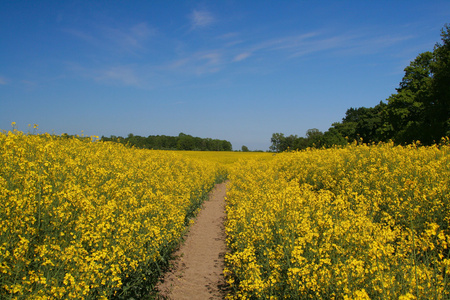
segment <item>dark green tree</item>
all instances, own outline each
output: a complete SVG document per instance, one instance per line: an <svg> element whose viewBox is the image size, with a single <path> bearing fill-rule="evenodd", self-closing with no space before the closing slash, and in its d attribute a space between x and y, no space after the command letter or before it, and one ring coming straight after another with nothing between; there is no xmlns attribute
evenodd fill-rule
<svg viewBox="0 0 450 300"><path fill-rule="evenodd" d="M183 134L185 133L180 133L178 137L177 148L179 150L193 150L195 147L195 140L191 135Z"/></svg>
<svg viewBox="0 0 450 300"><path fill-rule="evenodd" d="M382 112L386 105L385 103L381 102L376 106L369 108L364 107L356 108L351 108L346 111L346 115L342 120L342 122L333 123L332 127L334 130L328 134L328 139L333 135L338 138L340 145L343 140L336 135L338 133L342 138L347 138L349 142L362 138L364 142L377 142L381 140L379 133L379 129L383 123Z"/></svg>
<svg viewBox="0 0 450 300"><path fill-rule="evenodd" d="M297 135L291 135L286 137L283 133L273 133L272 136L271 141L272 145L268 148L272 151L275 152L283 152L289 150L294 150L298 149L298 139L299 139Z"/></svg>
<svg viewBox="0 0 450 300"><path fill-rule="evenodd" d="M442 43L437 43L434 49L434 60L430 66L431 72L433 75L431 100L427 104L427 117L431 122L432 139L438 142L441 137L450 136L450 26L446 24L441 32Z"/></svg>
<svg viewBox="0 0 450 300"><path fill-rule="evenodd" d="M430 143L432 138L431 115L426 109L430 109L432 98L432 74L430 66L433 59L433 53L429 52L425 52L420 54L409 66L405 68L405 75L402 80L396 94L391 95L387 100L388 102L386 109L382 112L383 120L383 124L380 129L380 133L385 139L390 138L399 143L410 143L416 140L420 140L425 143Z"/></svg>
<svg viewBox="0 0 450 300"><path fill-rule="evenodd" d="M294 142L294 143L291 148L293 150L300 150L308 148L309 145L308 140L307 138L301 137L297 137Z"/></svg>
<svg viewBox="0 0 450 300"><path fill-rule="evenodd" d="M323 136L323 132L322 132L316 128L311 128L313 129L308 129L306 133L306 136L308 147L319 148L323 145L322 140Z"/></svg>
<svg viewBox="0 0 450 300"><path fill-rule="evenodd" d="M272 144L269 148L271 151L276 152L282 152L286 150L287 149L286 140L286 139L283 133L273 133L271 138L271 142Z"/></svg>
<svg viewBox="0 0 450 300"><path fill-rule="evenodd" d="M322 140L323 146L327 148L332 147L335 145L345 145L347 144L347 140L339 133L337 129L332 127L327 131L323 134L323 136Z"/></svg>
<svg viewBox="0 0 450 300"><path fill-rule="evenodd" d="M222 151L232 151L232 146L231 142L230 142L226 140L222 140Z"/></svg>
<svg viewBox="0 0 450 300"><path fill-rule="evenodd" d="M442 137L450 135L450 29L448 24L441 30L442 43L437 43L433 52L425 52L418 55L405 70L405 74L399 87L397 93L388 98L388 105L383 113L384 121L381 131L385 136L390 137L397 143L410 143L416 140L420 140L423 144L431 144L439 141Z"/></svg>

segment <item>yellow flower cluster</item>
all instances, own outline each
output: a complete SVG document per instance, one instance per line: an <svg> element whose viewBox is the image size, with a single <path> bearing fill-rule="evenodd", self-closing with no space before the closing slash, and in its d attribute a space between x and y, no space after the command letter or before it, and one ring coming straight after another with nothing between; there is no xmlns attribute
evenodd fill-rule
<svg viewBox="0 0 450 300"><path fill-rule="evenodd" d="M222 165L230 165L240 160L269 160L273 158L274 154L266 152L241 152L219 151L177 151L177 152L189 157L206 160L213 162L219 163Z"/></svg>
<svg viewBox="0 0 450 300"><path fill-rule="evenodd" d="M89 139L69 139L48 134L28 135L16 131L0 133L0 299L102 299L134 290L138 284L156 281L158 274L157 270L167 259L167 253L177 244L192 216L198 208L207 192L213 187L218 171L216 164L191 158L171 152L130 149L116 143L93 142Z"/></svg>
<svg viewBox="0 0 450 300"><path fill-rule="evenodd" d="M224 272L232 289L228 299L450 299L450 293L450 147L448 142L437 146L425 147L414 145L402 147L391 144L367 145L351 145L341 148L314 150L278 154L274 159L266 161L240 161L234 164L229 175L230 181L227 194L227 242L230 252L226 256L226 268Z"/></svg>
<svg viewBox="0 0 450 300"><path fill-rule="evenodd" d="M243 160L262 160L260 161L270 160L274 157L274 153L260 152L241 152L219 151L177 151L185 156L199 159L209 161L215 163L219 171L219 181L224 181L227 177L234 163Z"/></svg>

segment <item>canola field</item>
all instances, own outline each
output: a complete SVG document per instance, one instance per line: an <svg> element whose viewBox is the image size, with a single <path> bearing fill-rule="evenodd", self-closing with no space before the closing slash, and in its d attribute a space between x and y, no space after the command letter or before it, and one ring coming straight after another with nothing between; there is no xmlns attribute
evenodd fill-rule
<svg viewBox="0 0 450 300"><path fill-rule="evenodd" d="M181 154L185 156L205 160L217 163L222 167L230 167L231 166L238 161L243 160L271 160L275 155L274 153L262 152L240 152L218 151L173 151ZM228 168L227 168L226 172L229 172Z"/></svg>
<svg viewBox="0 0 450 300"><path fill-rule="evenodd" d="M354 144L338 148L275 154L269 153L172 151L159 151L136 149L109 142L94 142L88 138L65 138L49 134L31 135L14 130L0 133L0 299L144 299L155 295L154 286L168 262L170 254L180 241L214 184L228 178L226 227L228 251L224 273L229 286L227 299L450 299L450 202L450 140L432 147Z"/></svg>
<svg viewBox="0 0 450 300"><path fill-rule="evenodd" d="M221 172L216 163L186 157L172 152L131 149L116 143L93 142L89 139L66 139L48 134L28 135L16 131L0 134L0 299L119 299L142 298L150 293L173 248L177 245L187 226Z"/></svg>
<svg viewBox="0 0 450 300"><path fill-rule="evenodd" d="M279 154L271 161L240 161L235 164L229 176L230 181L227 196L227 243L230 251L226 256L225 274L232 289L229 299L450 299L450 259L449 255L450 233L450 147L447 140L439 146L423 147L416 145L402 147L390 144L370 145L352 145L342 148L315 150Z"/></svg>

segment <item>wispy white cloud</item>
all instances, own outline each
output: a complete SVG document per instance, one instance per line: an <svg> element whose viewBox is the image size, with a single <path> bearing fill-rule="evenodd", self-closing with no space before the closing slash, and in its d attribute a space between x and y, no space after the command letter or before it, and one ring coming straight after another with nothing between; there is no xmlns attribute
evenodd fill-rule
<svg viewBox="0 0 450 300"><path fill-rule="evenodd" d="M345 54L369 54L378 52L390 47L411 39L415 37L412 35L396 36L386 35L382 35L378 36L371 37L359 36L353 40L349 47L345 48Z"/></svg>
<svg viewBox="0 0 450 300"><path fill-rule="evenodd" d="M273 49L277 50L290 49L301 47L304 43L310 39L319 35L319 33L315 32L311 32L303 34L292 36L286 36L267 40L260 43L256 48L264 49Z"/></svg>
<svg viewBox="0 0 450 300"><path fill-rule="evenodd" d="M145 42L152 36L156 34L156 30L150 27L144 22L128 28L109 28L107 27L103 28L103 33L106 39L107 39L113 44L120 47L123 50L131 52L135 50L140 50L144 49Z"/></svg>
<svg viewBox="0 0 450 300"><path fill-rule="evenodd" d="M249 48L248 52L252 53L269 51L282 52L286 53L285 57L291 58L317 52L327 50L336 49L348 44L350 37L343 35L328 37L324 36L318 32L310 32L304 34L274 38L259 42Z"/></svg>
<svg viewBox="0 0 450 300"><path fill-rule="evenodd" d="M223 34L216 37L216 41L217 40L224 43L223 47L232 47L237 45L243 43L243 41L241 38L239 33L235 32L228 32L230 33Z"/></svg>
<svg viewBox="0 0 450 300"><path fill-rule="evenodd" d="M7 83L7 82L6 78L5 78L1 76L0 77L0 85L6 85Z"/></svg>
<svg viewBox="0 0 450 300"><path fill-rule="evenodd" d="M166 69L170 70L174 70L180 68L181 68L187 65L192 59L188 57L183 57L185 58L178 59L172 62L168 63Z"/></svg>
<svg viewBox="0 0 450 300"><path fill-rule="evenodd" d="M63 29L63 31L96 47L104 48L110 51L117 51L129 53L134 53L145 49L146 42L157 33L156 29L151 28L147 23L143 22L127 27L122 27L100 26L102 25L95 26L91 33L87 33L81 30L71 28L67 29Z"/></svg>
<svg viewBox="0 0 450 300"><path fill-rule="evenodd" d="M240 44L244 43L244 41L242 40L233 40L231 41L230 41L226 43L225 44L224 46L229 48L237 45Z"/></svg>
<svg viewBox="0 0 450 300"><path fill-rule="evenodd" d="M294 45L290 48L292 51L290 57L297 57L315 53L323 51L340 49L348 47L351 47L352 43L352 37L344 35L339 36L335 36L331 37L320 38L309 40L305 40Z"/></svg>
<svg viewBox="0 0 450 300"><path fill-rule="evenodd" d="M220 63L221 61L221 54L217 52L210 52L212 53L200 54L199 56L199 60L207 61L205 62L209 65L216 65Z"/></svg>
<svg viewBox="0 0 450 300"><path fill-rule="evenodd" d="M39 86L39 83L35 81L27 80L21 80L20 82L24 88L29 89L33 89Z"/></svg>
<svg viewBox="0 0 450 300"><path fill-rule="evenodd" d="M98 74L95 79L100 81L113 82L118 82L125 85L138 87L142 85L138 75L136 73L136 69L130 66L116 66L112 67L106 69L97 71Z"/></svg>
<svg viewBox="0 0 450 300"><path fill-rule="evenodd" d="M166 65L166 67L162 67L159 69L169 72L173 72L185 74L190 74L201 75L206 74L215 73L221 70L226 63L226 60L224 59L222 51L216 50L209 50L211 51L200 52L196 52L174 61Z"/></svg>
<svg viewBox="0 0 450 300"><path fill-rule="evenodd" d="M77 63L67 63L67 68L77 75L81 77L101 83L109 84L114 85L121 85L139 87L145 87L144 73L142 67L132 64L119 64L109 65L107 64L99 66L87 66L83 64Z"/></svg>
<svg viewBox="0 0 450 300"><path fill-rule="evenodd" d="M251 56L251 53L249 52L245 52L240 54L239 54L234 57L233 62L238 62L246 59Z"/></svg>
<svg viewBox="0 0 450 300"><path fill-rule="evenodd" d="M173 55L161 55L161 60L145 60L133 63L122 63L118 61L96 60L92 67L79 68L77 72L83 76L102 83L132 86L140 88L150 88L158 86L168 86L186 81L192 76L201 76L221 72L226 75L226 71L234 68L233 72L256 72L273 72L273 62L278 60L290 60L307 55L313 55L320 52L326 55L361 55L370 51L375 53L386 50L382 48L400 43L409 37L367 34L360 31L346 32L333 35L327 32L313 31L302 34L266 37L246 36L242 33L235 32L219 35L207 45L193 48L183 40L170 41L174 44L181 44L178 50L171 49ZM144 22L125 29L116 29L104 30L102 38L117 46L133 51L145 46L145 41L155 33ZM74 34L86 40L101 40L94 37L76 32ZM257 63L254 65L246 64L246 69L235 69L241 67L237 62L245 61ZM239 39L239 43L230 44L230 42Z"/></svg>
<svg viewBox="0 0 450 300"><path fill-rule="evenodd" d="M213 15L209 12L205 10L194 10L189 16L189 18L191 22L191 29L195 29L209 26L210 25L215 22L215 19Z"/></svg>
<svg viewBox="0 0 450 300"><path fill-rule="evenodd" d="M217 38L220 39L224 40L233 39L239 36L239 33L235 32L229 32L218 36Z"/></svg>
<svg viewBox="0 0 450 300"><path fill-rule="evenodd" d="M95 36L91 34L89 34L81 30L76 29L72 28L64 28L66 29L62 29L62 31L71 35L83 41L95 46L100 46L105 43L102 43L101 38Z"/></svg>
<svg viewBox="0 0 450 300"><path fill-rule="evenodd" d="M352 32L354 33L344 33L336 35L329 35L315 31L299 35L289 36L283 36L276 38L272 38L265 40L261 40L251 44L243 42L236 48L240 51L232 57L234 62L246 59L252 55L258 53L260 57L264 57L264 53L272 53L277 52L289 59L325 51L331 51L345 55L360 55L379 52L386 48L412 38L412 36L389 36L385 35L375 36L369 36L362 33Z"/></svg>

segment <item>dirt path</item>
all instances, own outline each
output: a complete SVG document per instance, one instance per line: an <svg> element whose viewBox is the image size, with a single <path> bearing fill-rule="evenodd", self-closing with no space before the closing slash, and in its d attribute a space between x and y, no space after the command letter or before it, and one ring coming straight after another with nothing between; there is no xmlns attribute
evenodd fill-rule
<svg viewBox="0 0 450 300"><path fill-rule="evenodd" d="M174 266L172 270L166 274L162 283L158 288L163 298L170 299L223 299L225 282L222 273L224 265L223 261L226 250L225 233L224 229L225 209L225 203L226 183L216 185L210 196L209 201L205 202L201 211L197 217L196 222L192 225L184 243L175 254L178 259L173 262Z"/></svg>

